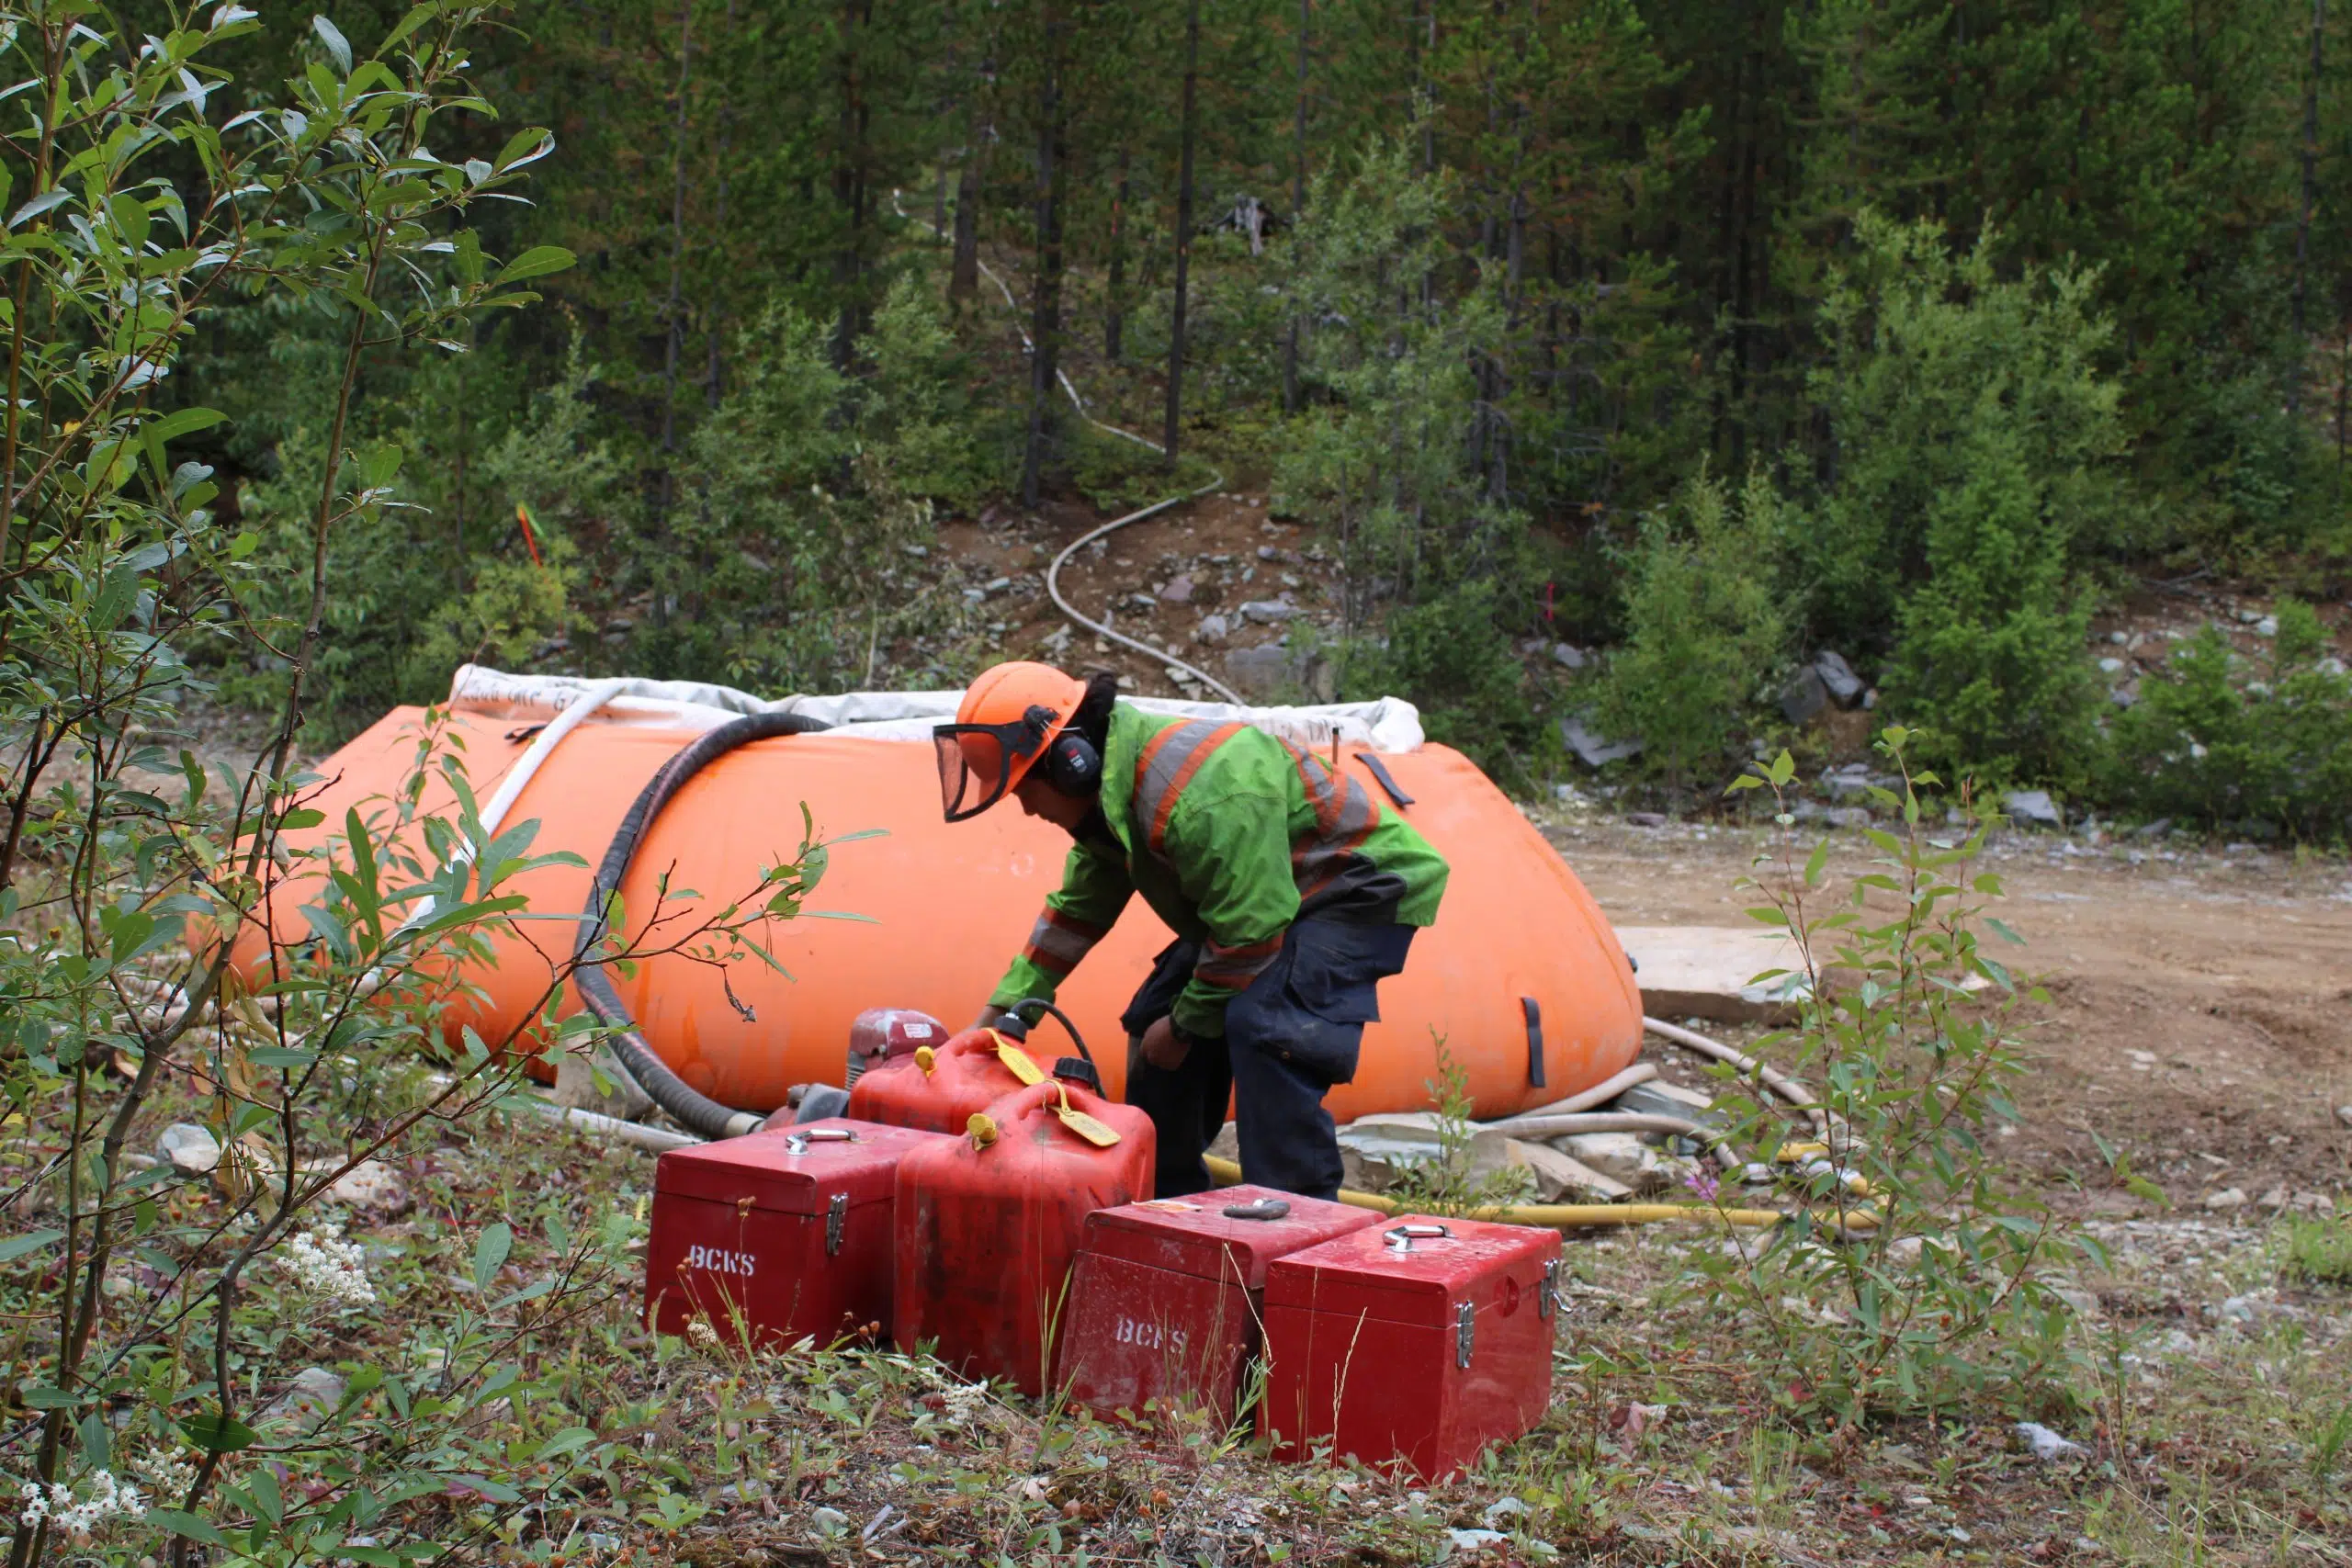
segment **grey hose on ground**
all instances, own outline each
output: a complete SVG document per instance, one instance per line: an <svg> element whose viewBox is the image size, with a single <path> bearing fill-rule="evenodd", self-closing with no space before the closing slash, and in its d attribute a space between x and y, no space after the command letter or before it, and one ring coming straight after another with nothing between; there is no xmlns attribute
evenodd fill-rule
<svg viewBox="0 0 2352 1568"><path fill-rule="evenodd" d="M1732 1066L1738 1071L1755 1078L1807 1116L1818 1132L1827 1133L1830 1118L1809 1089L1735 1048L1683 1028L1646 1016L1643 1021L1645 1031L1700 1054Z"/></svg>

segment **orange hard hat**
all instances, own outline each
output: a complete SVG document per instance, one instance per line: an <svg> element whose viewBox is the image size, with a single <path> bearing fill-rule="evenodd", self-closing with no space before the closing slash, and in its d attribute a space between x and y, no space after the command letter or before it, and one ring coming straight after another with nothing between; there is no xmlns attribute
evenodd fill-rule
<svg viewBox="0 0 2352 1568"><path fill-rule="evenodd" d="M1086 693L1085 683L1052 666L1036 661L1007 661L984 671L966 689L955 723L937 726L934 730L945 816L953 823L979 814L1016 786L1072 720Z"/></svg>

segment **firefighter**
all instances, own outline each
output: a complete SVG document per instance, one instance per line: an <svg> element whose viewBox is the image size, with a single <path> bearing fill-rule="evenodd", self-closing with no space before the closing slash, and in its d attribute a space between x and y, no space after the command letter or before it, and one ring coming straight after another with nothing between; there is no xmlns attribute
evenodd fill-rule
<svg viewBox="0 0 2352 1568"><path fill-rule="evenodd" d="M1376 983L1402 969L1416 930L1433 921L1448 876L1447 863L1408 822L1374 799L1363 778L1248 724L1150 714L1117 699L1114 675L1082 682L1044 663L1014 661L988 670L965 692L956 722L935 730L946 819L963 821L1012 794L1026 813L1061 826L1075 840L1062 880L979 1017L985 1025L1024 998L1049 998L1137 892L1175 935L1121 1019L1128 1038L1127 1100L1148 1113L1158 1133L1157 1192L1167 1197L1199 1192L1211 1184L1202 1157L1233 1096L1245 1179L1302 1195L1331 1199L1342 1171L1326 1091L1353 1077L1363 1023L1377 1020Z"/></svg>

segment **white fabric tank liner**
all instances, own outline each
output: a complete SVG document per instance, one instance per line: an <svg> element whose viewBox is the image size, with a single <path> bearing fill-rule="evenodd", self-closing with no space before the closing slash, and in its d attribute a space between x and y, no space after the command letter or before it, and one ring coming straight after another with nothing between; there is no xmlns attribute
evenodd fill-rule
<svg viewBox="0 0 2352 1568"><path fill-rule="evenodd" d="M750 713L789 712L808 715L854 738L929 742L934 724L953 720L962 692L955 690L761 698L733 688L705 682L623 678L618 694L606 700L599 716L605 721L705 730ZM1402 699L1301 706L1255 706L1140 697L1126 699L1146 712L1246 722L1311 750L1346 743L1391 753L1417 750L1425 739L1417 707ZM449 706L496 719L531 722L549 720L601 681L584 676L517 674L466 663L452 676Z"/></svg>

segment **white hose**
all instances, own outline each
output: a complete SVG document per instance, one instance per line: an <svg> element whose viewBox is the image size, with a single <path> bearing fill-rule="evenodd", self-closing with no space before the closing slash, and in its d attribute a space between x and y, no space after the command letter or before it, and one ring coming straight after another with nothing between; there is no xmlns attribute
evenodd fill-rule
<svg viewBox="0 0 2352 1568"><path fill-rule="evenodd" d="M540 1114L566 1122L582 1132L657 1153L698 1145L707 1141L695 1134L631 1122L576 1108L559 1108L533 1099L519 1098L508 1103L524 1106Z"/></svg>
<svg viewBox="0 0 2352 1568"><path fill-rule="evenodd" d="M1814 1095L1800 1083L1734 1048L1692 1032L1646 1016L1643 1021L1646 1031L1711 1058L1729 1064L1742 1073L1752 1077L1805 1114L1817 1130L1827 1131L1829 1118Z"/></svg>
<svg viewBox="0 0 2352 1568"><path fill-rule="evenodd" d="M1654 1064L1639 1061L1612 1077L1583 1091L1509 1117L1479 1124L1482 1129L1511 1133L1518 1124L1534 1117L1575 1114L1606 1103L1630 1089L1657 1077L1659 1072Z"/></svg>
<svg viewBox="0 0 2352 1568"><path fill-rule="evenodd" d="M608 679L593 685L571 700L564 709L540 728L523 755L514 763L479 816L482 842L464 841L456 850L451 860L456 865L470 862L483 845L495 839L505 818L546 759L571 731L629 684L626 679ZM427 894L397 928L402 931L433 917L435 899Z"/></svg>
<svg viewBox="0 0 2352 1568"><path fill-rule="evenodd" d="M1046 569L1046 584L1050 600L1068 618L1102 637L1146 655L1167 669L1182 671L1238 706L1250 705L1238 693L1204 671L1162 649L1124 635L1078 611L1060 592L1057 575L1075 551L1113 532L1216 491L1226 481L1218 472L1202 486L1164 499L1097 526L1060 552ZM1081 420L1095 428L1165 456L1165 446L1093 417L1066 373L1057 367L1057 379ZM978 272L998 288L1012 314L1025 352L1034 358L1036 346L1020 321L1020 307L1002 278L976 255ZM894 209L902 220L907 217L895 188L891 196ZM935 237L944 238L936 225L930 225Z"/></svg>

